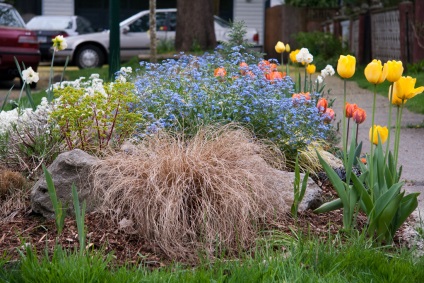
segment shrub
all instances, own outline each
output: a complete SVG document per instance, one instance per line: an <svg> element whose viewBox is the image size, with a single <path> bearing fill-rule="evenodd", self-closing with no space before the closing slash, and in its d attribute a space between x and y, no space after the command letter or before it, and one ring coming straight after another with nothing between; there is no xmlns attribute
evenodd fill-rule
<svg viewBox="0 0 424 283"><path fill-rule="evenodd" d="M45 97L34 112L31 108L25 109L16 108L12 110L0 112L0 165L22 172L26 172L29 176L36 174L42 162L50 164L60 151L59 147L61 140L60 136L54 134L55 124L48 124L48 116L51 109Z"/></svg>
<svg viewBox="0 0 424 283"><path fill-rule="evenodd" d="M253 58L251 55L238 53L237 48L233 48L234 52L229 55L230 60L226 60L217 53L209 54L199 57L183 55L177 60L168 60L159 64L141 63L147 71L137 78L135 85L137 90L138 100L134 107L134 111L140 112L147 123L147 128L139 127L138 132L140 137L154 133L161 129L168 129L175 132L182 132L188 136L194 135L200 126L219 123L224 124L234 122L241 123L247 127L251 128L258 138L271 140L279 146L284 152L290 152L303 147L312 141L324 138L329 128L329 124L324 124L315 106L314 95L311 102L299 103L294 103L291 97L293 93L293 81L287 76L280 79L267 79L266 75L270 73L271 64L265 65L261 63L240 67L241 63ZM220 75L214 76L214 71L218 68L222 68Z"/></svg>
<svg viewBox="0 0 424 283"><path fill-rule="evenodd" d="M171 258L195 259L199 252L205 252L207 256L215 256L225 254L234 255L240 250L252 245L259 230L266 220L280 218L288 208L279 191L265 184L263 177L274 171L260 156L276 158L275 151L258 142L245 130L227 125L223 127L210 127L200 130L192 139L186 139L181 135L171 135L164 132L146 137L143 141L126 152L121 152L106 158L100 162L94 172L94 188L105 212L116 223L125 218L132 221L139 236L158 246Z"/></svg>
<svg viewBox="0 0 424 283"><path fill-rule="evenodd" d="M333 66L337 66L338 59L340 54L344 54L348 51L343 47L341 40L336 37L330 33L320 32L300 32L295 35L295 39L299 46L308 48L309 52L314 56L314 63L318 70L324 69L328 64Z"/></svg>
<svg viewBox="0 0 424 283"><path fill-rule="evenodd" d="M140 115L134 112L129 111L129 105L136 100L133 83L127 82L126 76L133 70L122 69L114 83L105 83L94 74L87 80L82 78L73 82L64 82L55 85L54 92L57 98L53 103L53 109L50 115L50 119L58 125L60 133L66 141L66 145L69 150L77 148L90 152L98 152L109 147L119 147L126 138L130 137L133 132L133 127L136 122L141 122Z"/></svg>

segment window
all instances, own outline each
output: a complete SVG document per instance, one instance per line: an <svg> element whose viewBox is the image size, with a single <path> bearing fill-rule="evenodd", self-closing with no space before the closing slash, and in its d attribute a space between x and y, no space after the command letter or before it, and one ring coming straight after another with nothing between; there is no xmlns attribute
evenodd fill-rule
<svg viewBox="0 0 424 283"><path fill-rule="evenodd" d="M24 22L23 21L17 11L13 8L9 6L0 6L0 26L16 27L20 27L24 28L25 26Z"/></svg>
<svg viewBox="0 0 424 283"><path fill-rule="evenodd" d="M144 15L129 25L129 31L132 32L147 32L149 29L149 15ZM168 23L167 14L165 13L157 13L156 16L156 26L158 31L162 31L175 30L176 20L175 20L173 25Z"/></svg>

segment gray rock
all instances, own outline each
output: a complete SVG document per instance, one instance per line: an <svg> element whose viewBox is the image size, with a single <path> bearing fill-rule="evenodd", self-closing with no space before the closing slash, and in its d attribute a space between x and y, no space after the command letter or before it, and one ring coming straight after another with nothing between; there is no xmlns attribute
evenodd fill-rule
<svg viewBox="0 0 424 283"><path fill-rule="evenodd" d="M76 185L80 202L87 199L87 213L93 209L93 203L91 203L89 197L92 191L92 180L90 177L90 173L93 166L97 164L98 159L79 149L75 149L61 154L60 154L51 165L47 168L51 175L54 183L57 195L64 207L68 207L67 213L73 213L72 198L72 183ZM35 184L31 189L31 206L33 211L41 214L47 218L54 218L54 211L47 187L47 185L44 174Z"/></svg>

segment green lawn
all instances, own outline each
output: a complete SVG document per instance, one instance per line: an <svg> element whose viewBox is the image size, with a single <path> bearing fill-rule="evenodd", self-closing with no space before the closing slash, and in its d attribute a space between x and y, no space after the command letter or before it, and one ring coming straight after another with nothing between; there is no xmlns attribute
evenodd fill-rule
<svg viewBox="0 0 424 283"><path fill-rule="evenodd" d="M407 101L406 105L405 103L406 108L412 112L424 114L424 92ZM370 91L374 91L374 85L369 83L366 79L364 73L365 66L361 66L357 68L357 69L352 79L357 82L359 87L370 90ZM388 93L390 84L387 80L381 84L377 86L377 93L383 96L388 97ZM412 74L404 73L404 76L410 76L417 79L416 86L417 87L424 85L424 72L416 73Z"/></svg>

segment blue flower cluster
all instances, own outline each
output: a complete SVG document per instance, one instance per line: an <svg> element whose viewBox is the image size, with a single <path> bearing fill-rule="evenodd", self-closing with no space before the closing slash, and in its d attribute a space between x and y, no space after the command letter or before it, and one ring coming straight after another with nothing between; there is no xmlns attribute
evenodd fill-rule
<svg viewBox="0 0 424 283"><path fill-rule="evenodd" d="M292 95L294 91L294 84L291 78L287 76L282 79L268 80L265 75L269 70L262 68L263 64L251 64L244 67L240 67L241 62L252 62L250 55L239 53L235 47L232 53L225 59L217 53L195 56L179 54L178 58L165 61L159 64L141 63L145 71L135 81L136 92L139 99L134 106L136 111L140 111L147 122L147 126L140 127L138 135L142 136L150 134L160 129L168 129L174 131L182 131L190 135L195 133L199 126L210 124L236 122L242 123L252 129L259 138L267 138L279 145L284 150L299 149L312 141L325 138L330 126L324 123L315 106L317 97L313 95L312 101L293 104ZM225 75L214 76L215 68L225 68Z"/></svg>

